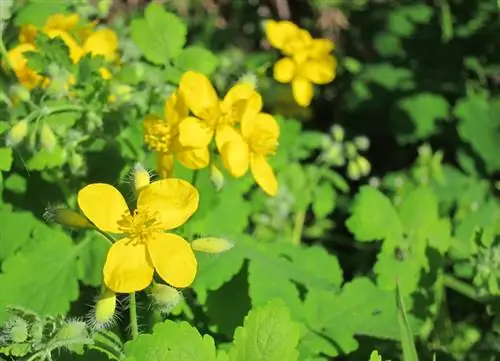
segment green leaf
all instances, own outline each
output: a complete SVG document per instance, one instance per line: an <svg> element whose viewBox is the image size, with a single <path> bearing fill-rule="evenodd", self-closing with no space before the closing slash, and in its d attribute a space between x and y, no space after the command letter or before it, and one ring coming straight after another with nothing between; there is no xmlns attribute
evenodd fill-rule
<svg viewBox="0 0 500 361"><path fill-rule="evenodd" d="M17 194L23 194L26 192L27 186L27 182L26 178L25 178L20 175L16 173L12 173L5 179L4 184L5 189Z"/></svg>
<svg viewBox="0 0 500 361"><path fill-rule="evenodd" d="M331 184L323 182L313 189L313 194L312 209L316 218L321 219L325 217L332 212L335 206L336 194Z"/></svg>
<svg viewBox="0 0 500 361"><path fill-rule="evenodd" d="M197 329L191 326L186 322L176 323L167 319L167 321L155 325L152 334L141 334L136 339L126 343L125 346L126 361L140 361L144 360L153 361L216 361L216 353L214 341L211 336L207 335L201 336Z"/></svg>
<svg viewBox="0 0 500 361"><path fill-rule="evenodd" d="M361 242L384 239L390 235L400 235L402 232L402 225L398 214L388 198L377 189L367 186L363 186L355 198L351 216L346 223L348 230L353 233L356 239Z"/></svg>
<svg viewBox="0 0 500 361"><path fill-rule="evenodd" d="M177 57L181 52L186 40L187 27L180 18L173 14L165 11L162 6L156 3L152 3L146 8L144 19L133 19L131 26L131 37L143 53L147 60L159 65L167 64L171 60Z"/></svg>
<svg viewBox="0 0 500 361"><path fill-rule="evenodd" d="M399 208L401 220L406 233L425 236L428 234L429 230L438 219L438 204L435 194L428 188L422 187L414 190L405 197Z"/></svg>
<svg viewBox="0 0 500 361"><path fill-rule="evenodd" d="M48 2L44 0L36 1L31 0L27 5L22 7L15 18L14 23L17 26L28 24L34 25L38 27L42 27L45 23L48 17L53 14L58 13L65 12L66 6L67 8L67 3L63 2L55 1Z"/></svg>
<svg viewBox="0 0 500 361"><path fill-rule="evenodd" d="M40 170L57 167L63 164L66 158L66 152L63 148L56 146L56 148L51 151L42 148L30 159L27 161L26 165L29 170Z"/></svg>
<svg viewBox="0 0 500 361"><path fill-rule="evenodd" d="M298 325L291 320L289 311L281 300L272 300L264 306L253 309L245 319L244 326L238 328L235 332L234 341L234 345L229 354L230 361L253 361L257 360L276 361L293 361L298 359L298 353L296 349L299 339L300 330Z"/></svg>
<svg viewBox="0 0 500 361"><path fill-rule="evenodd" d="M8 147L0 147L0 171L8 171L11 169L13 158L12 152L12 148Z"/></svg>
<svg viewBox="0 0 500 361"><path fill-rule="evenodd" d="M460 121L458 125L458 131L462 139L469 143L479 156L483 158L488 171L492 172L500 169L500 158L496 155L496 150L500 141L500 135L497 130L500 125L498 119L498 115L500 111L500 99L488 100L481 96L477 95L471 95L466 98L460 100L457 104L454 110L454 114Z"/></svg>
<svg viewBox="0 0 500 361"><path fill-rule="evenodd" d="M33 232L34 241L29 243L17 253L4 261L2 268L3 272L0 276L0 319L0 323L4 321L4 315L5 306L13 304L28 308L42 315L65 314L69 309L70 303L77 299L79 293L78 280L77 259L80 252L85 243L81 243L77 246L62 232L53 230L39 222ZM15 237L17 232L12 232L9 237Z"/></svg>
<svg viewBox="0 0 500 361"><path fill-rule="evenodd" d="M437 130L437 121L440 119L448 119L450 107L445 98L439 95L430 93L419 93L417 94L400 100L397 105L400 110L404 112L411 121L414 128L411 135L405 135L400 138L406 142L424 139L434 134ZM398 122L399 118L394 120Z"/></svg>
<svg viewBox="0 0 500 361"><path fill-rule="evenodd" d="M5 260L16 252L29 241L30 241L32 233L38 224L38 222L32 214L28 212L13 212L4 208L0 208L0 229L3 229L0 233L0 244L2 245L0 248L0 261Z"/></svg>
<svg viewBox="0 0 500 361"><path fill-rule="evenodd" d="M103 236L96 232L87 232L85 240L85 246L81 249L81 253L78 262L79 278L84 284L96 287L102 285L102 272L108 250L110 246L108 242Z"/></svg>
<svg viewBox="0 0 500 361"><path fill-rule="evenodd" d="M185 71L190 70L198 72L210 76L215 70L218 64L218 59L210 50L197 46L193 46L184 48L182 51L174 60L174 65L180 69Z"/></svg>

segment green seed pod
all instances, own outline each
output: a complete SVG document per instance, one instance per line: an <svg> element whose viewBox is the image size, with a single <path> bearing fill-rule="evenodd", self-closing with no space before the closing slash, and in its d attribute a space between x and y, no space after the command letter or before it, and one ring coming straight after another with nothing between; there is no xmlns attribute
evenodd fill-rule
<svg viewBox="0 0 500 361"><path fill-rule="evenodd" d="M365 176L369 174L371 170L371 165L368 160L364 157L362 156L358 156L355 161L356 162L361 176Z"/></svg>
<svg viewBox="0 0 500 361"><path fill-rule="evenodd" d="M40 135L40 140L42 147L50 152L52 152L56 146L57 144L57 139L54 133L50 127L46 124L44 123L41 128Z"/></svg>
<svg viewBox="0 0 500 361"><path fill-rule="evenodd" d="M10 130L7 135L6 144L9 146L15 146L22 142L26 136L28 132L28 122L24 119L23 119L13 126Z"/></svg>
<svg viewBox="0 0 500 361"><path fill-rule="evenodd" d="M182 294L178 290L174 288L164 284L160 284L153 282L153 284L150 292L150 296L155 306L163 313L170 313L173 308L179 304L182 299Z"/></svg>
<svg viewBox="0 0 500 361"><path fill-rule="evenodd" d="M200 238L195 240L191 243L193 250L209 253L215 254L224 252L229 250L233 248L234 244L225 239L221 238L211 237L204 238Z"/></svg>

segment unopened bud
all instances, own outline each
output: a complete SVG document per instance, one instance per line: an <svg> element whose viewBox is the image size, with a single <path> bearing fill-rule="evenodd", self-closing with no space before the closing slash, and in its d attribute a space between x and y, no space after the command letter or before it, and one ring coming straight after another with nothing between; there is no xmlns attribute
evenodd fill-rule
<svg viewBox="0 0 500 361"><path fill-rule="evenodd" d="M142 164L138 163L137 162L134 166L133 171L133 176L134 188L137 194L142 188L150 184L150 175L148 171L144 168Z"/></svg>
<svg viewBox="0 0 500 361"><path fill-rule="evenodd" d="M13 126L10 130L7 135L6 144L9 146L15 146L22 142L22 141L26 136L28 132L28 122L24 119L23 119Z"/></svg>
<svg viewBox="0 0 500 361"><path fill-rule="evenodd" d="M45 122L42 126L40 133L40 140L42 147L51 152L53 151L57 144L57 139L54 133L50 127Z"/></svg>
<svg viewBox="0 0 500 361"><path fill-rule="evenodd" d="M329 164L336 166L343 166L345 163L345 159L342 145L341 143L333 142L329 148L323 151L321 156L322 160Z"/></svg>
<svg viewBox="0 0 500 361"><path fill-rule="evenodd" d="M88 337L87 326L85 322L76 320L70 320L66 321L58 331L55 337L59 341L75 339L80 339Z"/></svg>
<svg viewBox="0 0 500 361"><path fill-rule="evenodd" d="M90 326L95 329L101 329L110 327L114 325L116 321L116 301L117 303L116 295L114 292L106 288L101 294L98 299L91 315L89 319Z"/></svg>
<svg viewBox="0 0 500 361"><path fill-rule="evenodd" d="M358 180L360 177L360 172L358 164L354 161L350 161L347 166L347 176L352 180Z"/></svg>
<svg viewBox="0 0 500 361"><path fill-rule="evenodd" d="M232 248L233 248L234 244L225 239L221 238L211 237L205 237L207 238L202 238L194 240L191 244L193 250L209 253L215 254L224 252Z"/></svg>
<svg viewBox="0 0 500 361"><path fill-rule="evenodd" d="M354 138L354 143L358 150L364 151L368 150L368 149L370 145L370 141L368 137L364 136L358 136Z"/></svg>
<svg viewBox="0 0 500 361"><path fill-rule="evenodd" d="M55 222L64 226L74 228L94 228L92 224L82 215L77 212L67 208L49 207L45 210L44 217L46 220Z"/></svg>
<svg viewBox="0 0 500 361"><path fill-rule="evenodd" d="M351 142L346 142L345 145L345 153L348 159L354 159L358 153L357 152L356 146Z"/></svg>
<svg viewBox="0 0 500 361"><path fill-rule="evenodd" d="M241 76L240 78L238 82L238 83L247 84L251 85L254 89L256 89L258 84L258 80L257 76L253 73L252 72L248 72Z"/></svg>
<svg viewBox="0 0 500 361"><path fill-rule="evenodd" d="M163 313L170 313L172 309L178 305L183 298L181 292L174 288L164 284L160 284L153 282L150 294L155 306Z"/></svg>
<svg viewBox="0 0 500 361"><path fill-rule="evenodd" d="M371 165L368 160L364 157L362 156L358 156L355 161L357 164L360 174L360 175L365 176L369 174L371 170Z"/></svg>
<svg viewBox="0 0 500 361"><path fill-rule="evenodd" d="M8 323L8 327L7 328L9 333L9 337L12 342L17 343L22 343L26 341L28 337L28 326L26 322L21 318L16 317L15 319Z"/></svg>
<svg viewBox="0 0 500 361"><path fill-rule="evenodd" d="M338 142L342 142L344 139L345 133L343 128L339 125L336 124L331 127L330 132L332 136L333 139Z"/></svg>
<svg viewBox="0 0 500 361"><path fill-rule="evenodd" d="M224 176L220 169L214 164L212 164L210 168L210 179L211 181L214 185L217 191L221 190L224 184Z"/></svg>
<svg viewBox="0 0 500 361"><path fill-rule="evenodd" d="M30 94L29 90L22 86L18 84L14 84L16 85L12 85L9 89L9 94L13 99L15 101L19 100L23 102L28 102L30 99Z"/></svg>

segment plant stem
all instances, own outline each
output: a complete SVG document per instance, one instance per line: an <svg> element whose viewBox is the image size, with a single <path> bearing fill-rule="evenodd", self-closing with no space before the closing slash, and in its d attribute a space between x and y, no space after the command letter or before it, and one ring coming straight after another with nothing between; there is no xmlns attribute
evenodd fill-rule
<svg viewBox="0 0 500 361"><path fill-rule="evenodd" d="M131 294L130 292L129 307L130 323L132 339L136 339L139 334L138 328L137 313L136 300L136 296L135 292L132 292Z"/></svg>
<svg viewBox="0 0 500 361"><path fill-rule="evenodd" d="M5 44L3 40L2 34L0 34L0 53L2 58L5 59L6 62L8 66L8 71L12 71L13 67L10 59L8 56L8 52L6 48Z"/></svg>
<svg viewBox="0 0 500 361"><path fill-rule="evenodd" d="M295 216L293 231L292 236L292 244L294 244L299 245L301 242L304 225L305 218L306 212L305 210L300 210L302 211L297 212Z"/></svg>
<svg viewBox="0 0 500 361"><path fill-rule="evenodd" d="M106 238L108 242L112 245L116 242L115 241L108 233L101 230L97 228L95 228L98 232Z"/></svg>
<svg viewBox="0 0 500 361"><path fill-rule="evenodd" d="M473 300L480 302L481 300L474 287L454 277L455 276L445 274L443 277L443 282L445 286Z"/></svg>
<svg viewBox="0 0 500 361"><path fill-rule="evenodd" d="M193 171L191 183L194 187L195 185L198 177L199 171L198 169L197 169Z"/></svg>

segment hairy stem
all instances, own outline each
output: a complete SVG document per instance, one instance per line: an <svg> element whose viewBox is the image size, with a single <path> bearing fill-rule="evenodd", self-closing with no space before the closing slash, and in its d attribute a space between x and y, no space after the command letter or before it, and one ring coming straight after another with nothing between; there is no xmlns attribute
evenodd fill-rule
<svg viewBox="0 0 500 361"><path fill-rule="evenodd" d="M130 325L131 331L131 335L132 339L136 339L139 334L138 328L137 311L136 300L136 296L135 292L131 292L133 293L130 293L129 305Z"/></svg>

